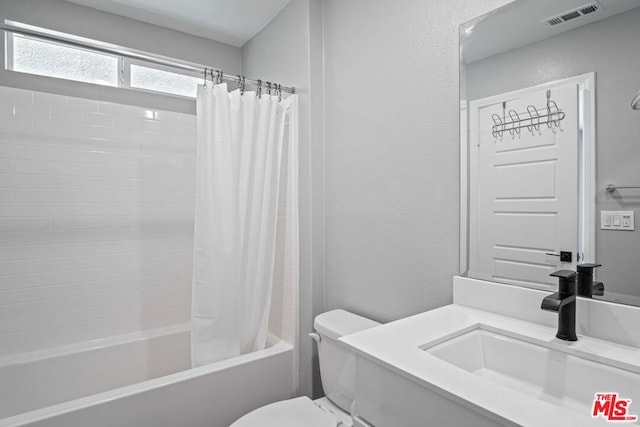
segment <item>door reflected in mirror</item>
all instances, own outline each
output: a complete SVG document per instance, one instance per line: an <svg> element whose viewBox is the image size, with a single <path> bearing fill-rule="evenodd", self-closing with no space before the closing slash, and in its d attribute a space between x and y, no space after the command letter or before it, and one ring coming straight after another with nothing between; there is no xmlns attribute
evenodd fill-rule
<svg viewBox="0 0 640 427"><path fill-rule="evenodd" d="M604 284L604 293L593 297L628 304L640 305L640 237L633 221L640 205L640 112L630 106L640 87L640 56L637 51L640 41L640 3L636 0L601 0L589 2L572 0L519 0L461 26L461 113L462 193L461 237L468 251L461 251L461 272L472 277L546 290L557 286L549 274L558 269L576 269L578 264L591 263L603 264L596 272L596 281Z"/></svg>

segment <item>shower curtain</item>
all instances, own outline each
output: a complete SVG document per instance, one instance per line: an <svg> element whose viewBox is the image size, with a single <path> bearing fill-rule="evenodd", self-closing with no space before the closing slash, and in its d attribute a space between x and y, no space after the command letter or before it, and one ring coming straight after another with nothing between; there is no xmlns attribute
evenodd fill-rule
<svg viewBox="0 0 640 427"><path fill-rule="evenodd" d="M199 86L197 98L198 148L197 163L191 346L192 366L199 366L265 348L273 283L277 241L286 238L297 247L297 98L294 94L281 101L276 96L264 95L257 97L255 92L229 91L224 83L213 86ZM295 259L283 260L290 263L287 267L297 272L297 253ZM293 198L283 205L294 208L282 211L282 199Z"/></svg>

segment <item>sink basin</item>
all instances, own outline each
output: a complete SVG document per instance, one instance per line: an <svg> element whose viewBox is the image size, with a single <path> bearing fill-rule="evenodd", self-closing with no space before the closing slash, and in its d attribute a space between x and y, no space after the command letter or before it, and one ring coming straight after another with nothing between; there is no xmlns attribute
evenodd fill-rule
<svg viewBox="0 0 640 427"><path fill-rule="evenodd" d="M640 414L640 374L637 367L609 360L601 355L598 356L572 348L571 344L557 340L544 341L502 330L482 324L478 324L420 347L428 353L446 362L480 377L514 390L559 406L586 414L590 412L593 406L596 393L618 393L619 399L632 399L633 404L629 407L631 414Z"/></svg>
<svg viewBox="0 0 640 427"><path fill-rule="evenodd" d="M557 315L541 312L539 303L549 293L463 278L454 281L454 303L348 336L339 339L356 353L356 414L378 426L423 426L427 418L432 425L463 426L482 426L579 427L612 425L621 414L612 412L613 393L617 393L616 405L624 406L620 399L631 400L624 422L613 424L640 425L633 417L640 415L640 308L578 298L577 340L571 343L555 339ZM609 395L594 402L597 393ZM594 405L598 416L592 417Z"/></svg>

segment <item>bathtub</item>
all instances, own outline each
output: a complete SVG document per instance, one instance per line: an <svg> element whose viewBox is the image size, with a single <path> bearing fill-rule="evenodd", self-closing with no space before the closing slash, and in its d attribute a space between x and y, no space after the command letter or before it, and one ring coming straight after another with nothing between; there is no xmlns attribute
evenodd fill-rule
<svg viewBox="0 0 640 427"><path fill-rule="evenodd" d="M187 324L61 348L0 359L0 427L17 426L44 427L160 427L227 427L238 418L253 409L278 400L291 398L294 393L294 350L291 344L270 337L268 349L190 370L190 332Z"/></svg>

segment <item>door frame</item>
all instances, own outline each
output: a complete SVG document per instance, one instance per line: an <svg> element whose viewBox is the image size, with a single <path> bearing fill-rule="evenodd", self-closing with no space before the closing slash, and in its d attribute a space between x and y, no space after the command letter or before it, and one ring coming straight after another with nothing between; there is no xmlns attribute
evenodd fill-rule
<svg viewBox="0 0 640 427"><path fill-rule="evenodd" d="M595 262L596 234L596 183L597 179L596 172L596 72L591 72L576 76L562 79L471 101L461 101L460 128L460 250L459 269L461 275L466 275L469 267L472 222L478 218L472 218L471 209L472 204L477 202L477 194L471 191L470 179L473 171L477 171L477 148L474 142L478 134L474 125L478 121L479 111L482 107L502 102L505 97L520 97L530 95L536 92L555 88L569 84L577 84L579 97L578 104L578 120L581 137L578 148L579 163L578 168L578 211L578 252L582 254L579 262Z"/></svg>

